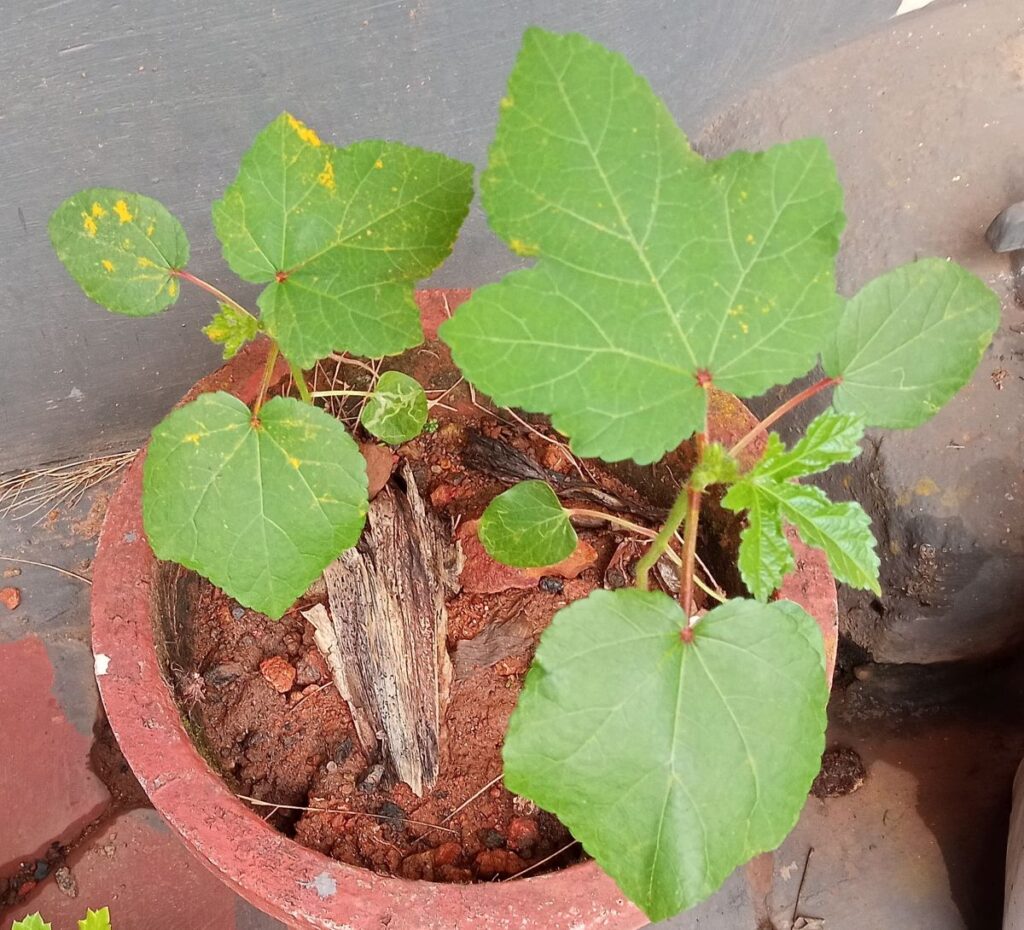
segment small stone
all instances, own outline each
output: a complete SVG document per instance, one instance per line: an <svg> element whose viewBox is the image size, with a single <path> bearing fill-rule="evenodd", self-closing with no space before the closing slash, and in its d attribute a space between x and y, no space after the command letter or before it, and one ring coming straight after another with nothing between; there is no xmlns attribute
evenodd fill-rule
<svg viewBox="0 0 1024 930"><path fill-rule="evenodd" d="M537 805L531 800L523 796L515 795L513 798L513 808L518 814L527 816L535 814L538 809Z"/></svg>
<svg viewBox="0 0 1024 930"><path fill-rule="evenodd" d="M328 670L325 662L319 652L311 651L301 658L297 666L297 674L296 681L298 685L303 686L320 684L328 678Z"/></svg>
<svg viewBox="0 0 1024 930"><path fill-rule="evenodd" d="M463 850L458 842L446 842L434 850L434 864L439 867L452 865L459 860Z"/></svg>
<svg viewBox="0 0 1024 930"><path fill-rule="evenodd" d="M13 611L18 607L21 601L21 594L20 589L13 587L0 588L0 603L8 609Z"/></svg>
<svg viewBox="0 0 1024 930"><path fill-rule="evenodd" d="M352 752L354 747L353 741L350 737L346 737L339 745L334 754L334 761L339 764L343 763L348 759Z"/></svg>
<svg viewBox="0 0 1024 930"><path fill-rule="evenodd" d="M405 827L406 813L400 806L391 801L386 801L379 810L379 814L385 818L387 823L395 830L400 831Z"/></svg>
<svg viewBox="0 0 1024 930"><path fill-rule="evenodd" d="M338 763L333 760L327 762L325 768L328 773L333 773L337 771L339 767Z"/></svg>
<svg viewBox="0 0 1024 930"><path fill-rule="evenodd" d="M488 849L480 853L475 860L477 872L481 878L489 878L498 875L515 875L526 867L524 860L511 851L502 849Z"/></svg>
<svg viewBox="0 0 1024 930"><path fill-rule="evenodd" d="M32 878L39 882L49 874L50 868L49 863L41 859L37 860Z"/></svg>
<svg viewBox="0 0 1024 930"><path fill-rule="evenodd" d="M239 606L235 606L231 611L233 619L237 620L241 620L245 614L245 609Z"/></svg>
<svg viewBox="0 0 1024 930"><path fill-rule="evenodd" d="M480 838L485 847L489 849L499 849L505 847L505 837L498 831L493 828L488 828L482 831Z"/></svg>
<svg viewBox="0 0 1024 930"><path fill-rule="evenodd" d="M296 676L296 670L284 657L274 656L263 661L260 665L260 672L276 691L283 694L289 691L295 682Z"/></svg>
<svg viewBox="0 0 1024 930"><path fill-rule="evenodd" d="M538 588L546 593L557 595L562 594L564 589L564 584L563 580L552 576L543 576L538 583Z"/></svg>
<svg viewBox="0 0 1024 930"><path fill-rule="evenodd" d="M0 575L4 578L11 578L20 576L22 572L20 568L15 567L11 567L4 570Z"/></svg>
<svg viewBox="0 0 1024 930"><path fill-rule="evenodd" d="M364 793L370 793L375 792L383 777L384 771L384 765L379 763L373 766L362 781L358 785L359 790Z"/></svg>
<svg viewBox="0 0 1024 930"><path fill-rule="evenodd" d="M77 883L70 869L66 866L62 866L55 871L54 876L58 889L64 894L69 897L74 898L78 896L78 890Z"/></svg>
<svg viewBox="0 0 1024 930"><path fill-rule="evenodd" d="M244 674L244 670L241 664L234 662L229 662L218 665L212 668L205 673L204 678L207 684L212 687L221 687L235 680Z"/></svg>
<svg viewBox="0 0 1024 930"><path fill-rule="evenodd" d="M1024 201L1020 201L1009 206L999 214L986 231L986 239L992 249L996 252L1002 253L1024 249Z"/></svg>
<svg viewBox="0 0 1024 930"><path fill-rule="evenodd" d="M812 784L811 793L817 798L821 799L842 797L853 793L863 785L867 775L864 765L858 753L850 747L841 746L830 748L824 753L820 772Z"/></svg>
<svg viewBox="0 0 1024 930"><path fill-rule="evenodd" d="M511 848L518 852L529 854L536 844L539 838L539 829L535 820L525 817L516 817L510 823L508 830L508 843Z"/></svg>

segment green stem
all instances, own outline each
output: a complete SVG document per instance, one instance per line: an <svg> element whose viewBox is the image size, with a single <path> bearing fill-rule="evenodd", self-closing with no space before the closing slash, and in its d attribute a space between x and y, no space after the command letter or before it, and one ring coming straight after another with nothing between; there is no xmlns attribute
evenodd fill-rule
<svg viewBox="0 0 1024 930"><path fill-rule="evenodd" d="M684 544L680 574L680 595L679 599L686 617L690 618L693 611L693 581L695 566L696 544L702 493L698 487L687 485L687 514L685 522ZM707 434L706 430L696 434L697 461L700 465L707 443Z"/></svg>
<svg viewBox="0 0 1024 930"><path fill-rule="evenodd" d="M184 280L189 282L213 295L220 301L229 305L240 312L254 319L258 319L244 307L225 293L213 285L197 277L186 271L178 269L172 269L171 273Z"/></svg>
<svg viewBox="0 0 1024 930"><path fill-rule="evenodd" d="M841 377L825 377L783 403L762 420L738 441L729 451L729 455L734 457L778 420L799 405L824 390L841 382Z"/></svg>
<svg viewBox="0 0 1024 930"><path fill-rule="evenodd" d="M252 410L252 422L254 426L258 425L258 416L263 404L279 354L279 350L277 344L272 342L268 355L261 383L257 397Z"/></svg>
<svg viewBox="0 0 1024 930"><path fill-rule="evenodd" d="M665 522L661 528L656 534L651 545L636 565L636 587L642 590L649 590L649 572L668 548L669 544L685 517L687 509L687 488L683 487L680 491L670 510Z"/></svg>
<svg viewBox="0 0 1024 930"><path fill-rule="evenodd" d="M306 383L305 376L301 368L289 360L288 363L293 382L296 386L303 401L310 404L313 402L313 397Z"/></svg>

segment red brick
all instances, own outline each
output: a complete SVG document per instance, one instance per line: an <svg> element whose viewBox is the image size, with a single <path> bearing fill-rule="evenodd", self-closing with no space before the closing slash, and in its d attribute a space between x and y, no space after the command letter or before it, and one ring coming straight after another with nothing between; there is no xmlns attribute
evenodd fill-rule
<svg viewBox="0 0 1024 930"><path fill-rule="evenodd" d="M14 871L20 861L36 858L54 841L70 841L111 802L106 788L89 767L90 739L74 728L51 691L55 674L41 639L30 635L23 639L0 644L0 708L3 712L0 769L0 809L3 813L3 826L0 830L0 876Z"/></svg>

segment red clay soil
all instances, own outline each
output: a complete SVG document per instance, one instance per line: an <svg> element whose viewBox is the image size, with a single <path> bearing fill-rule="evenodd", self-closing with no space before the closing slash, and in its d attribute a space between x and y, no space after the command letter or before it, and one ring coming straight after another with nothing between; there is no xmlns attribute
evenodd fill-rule
<svg viewBox="0 0 1024 930"><path fill-rule="evenodd" d="M207 582L198 581L188 621L178 626L176 655L193 657L187 668L172 661L169 670L184 717L192 723L206 754L237 792L274 805L261 808L271 823L301 843L347 863L406 878L456 882L484 880L564 866L581 858L579 848L556 818L508 791L500 782L502 741L536 643L556 611L604 584L605 569L624 534L606 529L582 531L576 564L561 565L561 573L517 573L486 559L473 536L471 522L505 485L464 465L461 455L468 431L450 420L398 450L411 465L420 488L458 527L466 558L465 589L449 601L449 649L455 666L439 780L419 799L402 783L388 786L360 746L349 715L300 612L317 600L307 597L277 623L241 607ZM474 424L486 435L509 443L547 467L566 472L573 466L560 448L521 427L486 418ZM597 472L601 487L634 501L637 494L612 475Z"/></svg>

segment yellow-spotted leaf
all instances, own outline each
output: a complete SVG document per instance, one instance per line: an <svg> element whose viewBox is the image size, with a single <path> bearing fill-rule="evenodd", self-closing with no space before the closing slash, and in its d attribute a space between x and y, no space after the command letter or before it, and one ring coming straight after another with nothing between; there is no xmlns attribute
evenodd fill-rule
<svg viewBox="0 0 1024 930"><path fill-rule="evenodd" d="M57 255L87 296L111 311L130 316L145 316L155 314L175 302L179 293L179 283L173 272L184 268L189 258L189 243L181 224L162 204L146 196L108 188L92 188L78 193L63 202L51 216L48 226L50 238Z"/></svg>
<svg viewBox="0 0 1024 930"><path fill-rule="evenodd" d="M278 619L335 557L358 541L368 508L365 460L341 423L320 409L290 398L275 397L263 406L255 423L248 408L234 396L222 392L207 394L171 413L154 431L144 465L143 517L146 532L156 556L194 569L243 604Z"/></svg>
<svg viewBox="0 0 1024 930"><path fill-rule="evenodd" d="M322 140L315 131L287 113L264 128L243 158L237 177L213 207L214 225L228 263L243 279L268 285L258 299L266 328L288 358L305 369L336 349L373 357L400 353L423 340L418 310L413 298L413 282L430 274L448 255L472 198L472 167L444 156L393 142L365 141L341 149Z"/></svg>

